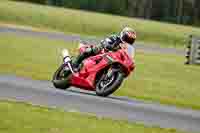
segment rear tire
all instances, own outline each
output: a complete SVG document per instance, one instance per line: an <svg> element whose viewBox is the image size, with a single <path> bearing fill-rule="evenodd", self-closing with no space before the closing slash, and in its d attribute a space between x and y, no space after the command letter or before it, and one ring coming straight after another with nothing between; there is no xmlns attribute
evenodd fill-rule
<svg viewBox="0 0 200 133"><path fill-rule="evenodd" d="M124 74L122 72L118 71L119 72L115 72L113 83L112 81L111 84L102 90L101 83L103 81L99 80L96 84L96 94L99 96L106 97L113 93L119 88L122 83L124 79ZM98 75L102 77L104 75L102 74L100 75Z"/></svg>
<svg viewBox="0 0 200 133"><path fill-rule="evenodd" d="M71 73L70 71L69 74L65 77L67 78L62 78L61 75L65 66L63 63L57 70L54 74L53 76L53 80L52 80L54 87L60 89L64 89L62 90L69 88L70 84L69 85L69 81Z"/></svg>

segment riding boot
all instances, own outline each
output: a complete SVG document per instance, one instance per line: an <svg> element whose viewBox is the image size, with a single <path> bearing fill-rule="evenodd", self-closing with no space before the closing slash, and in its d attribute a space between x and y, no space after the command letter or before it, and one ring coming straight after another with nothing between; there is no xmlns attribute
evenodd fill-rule
<svg viewBox="0 0 200 133"><path fill-rule="evenodd" d="M81 65L83 60L88 57L90 56L91 52L85 51L87 52L84 52L78 55L72 62L72 66L75 72L79 71L80 70L82 65Z"/></svg>
<svg viewBox="0 0 200 133"><path fill-rule="evenodd" d="M98 44L97 46L92 48L88 48L82 53L78 55L72 63L73 68L78 70L78 72L81 68L83 66L81 65L83 60L93 55L96 55L98 53L100 53L98 52L102 49L101 48Z"/></svg>
<svg viewBox="0 0 200 133"><path fill-rule="evenodd" d="M78 55L72 62L72 66L74 71L77 72L80 70L80 66L82 66L79 64L82 64L83 59L82 55Z"/></svg>

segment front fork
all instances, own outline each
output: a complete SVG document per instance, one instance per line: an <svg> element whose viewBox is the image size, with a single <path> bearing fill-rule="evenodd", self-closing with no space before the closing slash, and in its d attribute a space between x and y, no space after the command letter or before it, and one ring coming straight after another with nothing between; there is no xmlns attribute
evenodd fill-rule
<svg viewBox="0 0 200 133"><path fill-rule="evenodd" d="M69 53L67 49L63 49L62 52L63 59L63 63L66 64L72 73L73 75L74 73L71 63L71 59ZM66 69L66 68L65 67L65 69Z"/></svg>
<svg viewBox="0 0 200 133"><path fill-rule="evenodd" d="M72 59L68 56L66 56L63 60L64 64L66 64L73 75L75 73L72 67L71 60ZM65 69L67 69L66 67Z"/></svg>

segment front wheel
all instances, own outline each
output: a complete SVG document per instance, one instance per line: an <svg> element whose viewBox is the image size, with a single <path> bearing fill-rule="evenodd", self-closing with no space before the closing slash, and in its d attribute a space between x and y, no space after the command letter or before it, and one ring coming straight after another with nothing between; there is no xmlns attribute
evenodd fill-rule
<svg viewBox="0 0 200 133"><path fill-rule="evenodd" d="M120 86L124 79L124 74L120 71L116 71L115 69L111 68L110 69L103 73L104 74L99 75L100 77L98 81L97 80L96 89L96 93L98 96L102 96L105 97L115 92ZM110 77L110 73L112 73L111 75Z"/></svg>
<svg viewBox="0 0 200 133"><path fill-rule="evenodd" d="M69 81L71 73L69 69L68 72L65 68L65 65L64 64L60 66L55 73L54 73L52 82L53 82L54 87L58 88L59 89L67 89L70 85L69 86Z"/></svg>

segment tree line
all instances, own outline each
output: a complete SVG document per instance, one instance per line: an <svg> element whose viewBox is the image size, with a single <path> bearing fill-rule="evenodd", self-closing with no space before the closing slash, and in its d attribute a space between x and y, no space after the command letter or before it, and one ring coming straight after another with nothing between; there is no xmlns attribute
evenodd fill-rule
<svg viewBox="0 0 200 133"><path fill-rule="evenodd" d="M161 21L165 21L174 23L185 24L200 26L200 0L17 0L20 1L26 1L43 4L47 4L57 6L63 6L61 7L80 9L94 11L119 15L133 17L156 20Z"/></svg>

